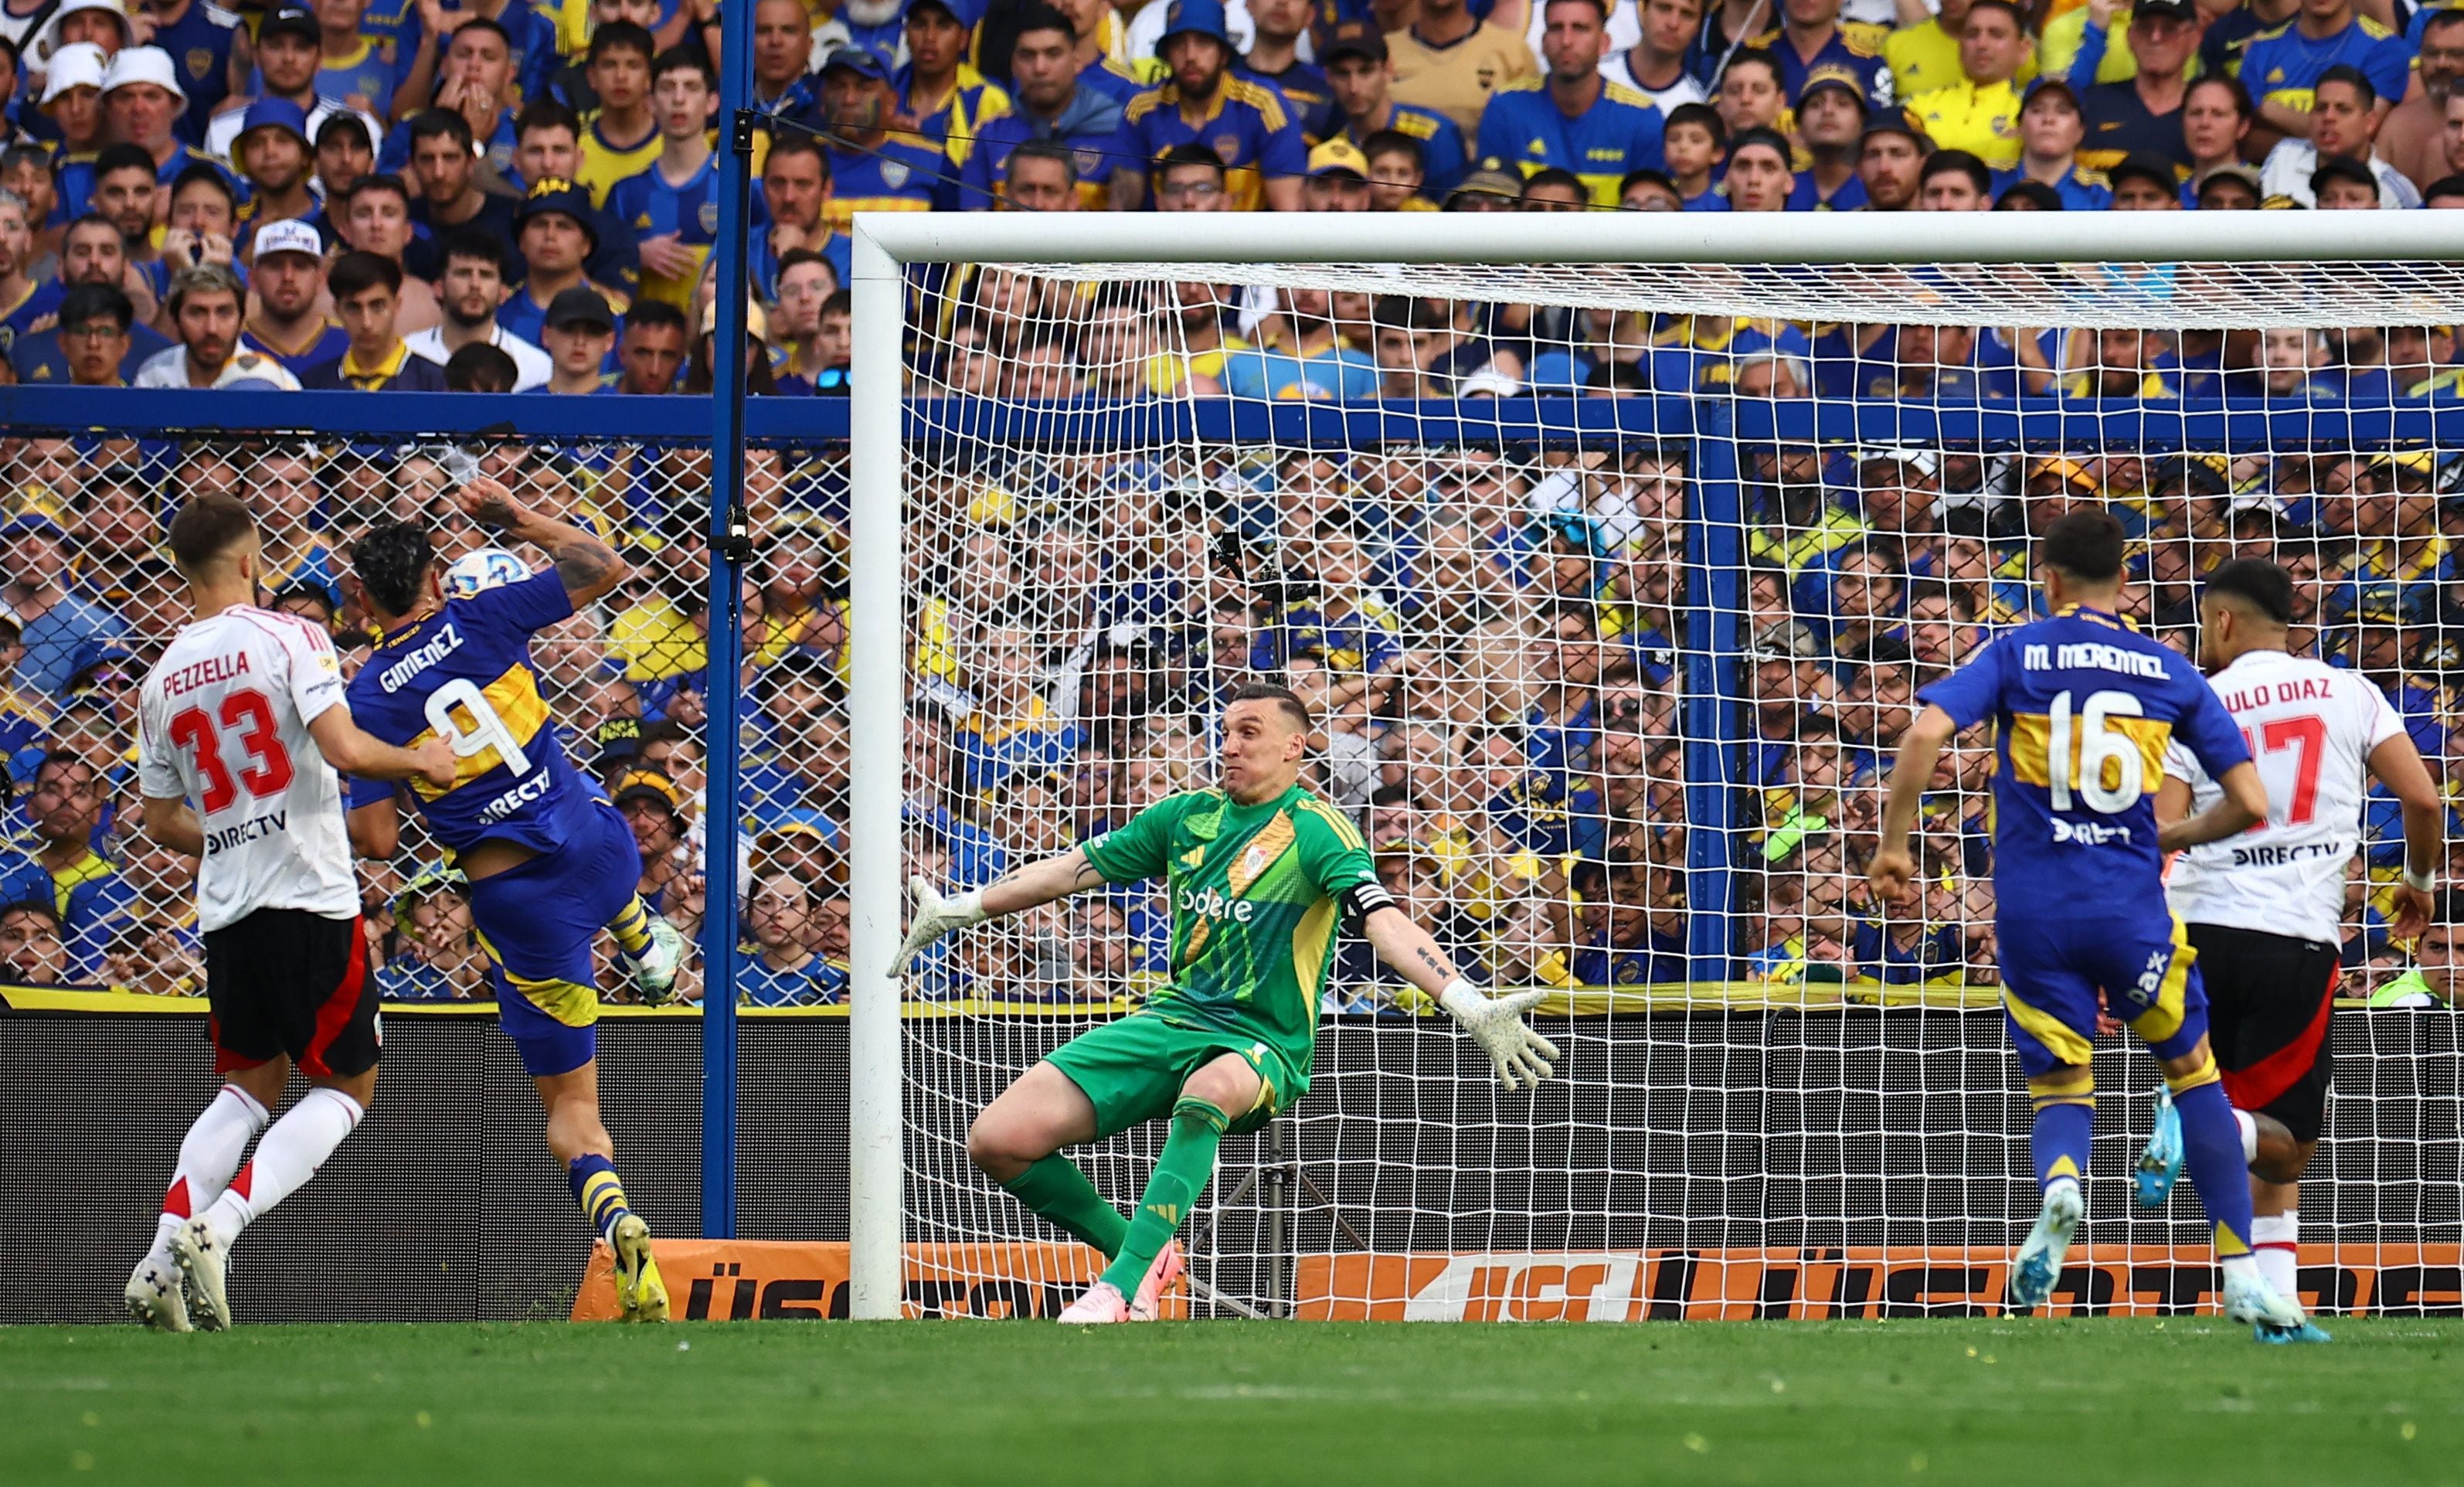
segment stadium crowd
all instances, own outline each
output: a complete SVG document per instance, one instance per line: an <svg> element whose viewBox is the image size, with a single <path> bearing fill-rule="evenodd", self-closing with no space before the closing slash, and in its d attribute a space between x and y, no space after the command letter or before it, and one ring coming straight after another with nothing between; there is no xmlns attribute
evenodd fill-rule
<svg viewBox="0 0 2464 1487"><path fill-rule="evenodd" d="M2464 206L2464 11L2334 0L2012 6L2007 0L759 0L751 385L761 395L844 395L850 353L846 222L854 211L1876 211L2386 210ZM1388 881L1463 960L1503 983L1635 987L1685 979L1690 749L1684 713L1693 451L1677 442L1573 452L1159 450L1135 458L940 448L913 489L909 831L924 870L964 884L1091 835L1203 773L1219 699L1253 674L1298 683L1325 718L1320 784L1361 819ZM203 1L0 0L0 364L19 382L117 387L668 394L710 389L718 21L712 1L338 0L231 15ZM1954 752L1927 815L1928 893L1913 917L1886 917L1862 891L1884 759L1926 684L2032 609L2026 540L2076 502L2105 502L2134 526L2140 617L2187 645L2198 573L2229 556L2273 556L2300 581L2306 639L2384 684L2436 769L2454 752L2464 462L2302 446L2226 460L2097 450L2057 457L1895 446L1761 449L1749 458L1741 824L1728 914L1741 979L1990 983L1993 960L1983 808L1991 742ZM199 971L184 863L142 836L128 759L136 682L183 614L162 524L186 494L229 489L259 511L280 606L328 622L354 659L366 643L345 579L352 530L381 513L429 515L450 558L485 544L439 497L475 468L621 542L639 561L626 590L542 638L540 679L571 747L634 824L650 901L689 931L702 915L706 455L623 440L437 447L11 436L0 552L1 723L21 851L0 863L0 958L19 978L192 990ZM908 364L918 394L1352 399L1693 392L1762 398L2202 399L2333 407L2453 397L2464 381L2447 325L2219 333L1791 323L1195 283L1081 286L989 268L936 279ZM759 1006L828 1002L845 993L845 455L765 447L747 454L758 558L748 594L742 995ZM1020 934L975 936L918 981L922 995L1060 999L1133 994L1166 970L1160 905L1120 893L1045 911ZM388 994L450 999L486 993L451 872L412 867L367 878ZM2449 930L2391 946L2372 900L2401 851L2390 806L2352 889L2354 984L2386 994L2450 990ZM1345 1007L1391 1006L1365 956L1344 965Z"/></svg>

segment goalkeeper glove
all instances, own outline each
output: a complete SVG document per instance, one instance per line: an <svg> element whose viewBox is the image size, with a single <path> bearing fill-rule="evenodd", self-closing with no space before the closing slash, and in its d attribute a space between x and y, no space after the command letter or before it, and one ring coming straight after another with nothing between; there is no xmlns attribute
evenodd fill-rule
<svg viewBox="0 0 2464 1487"><path fill-rule="evenodd" d="M906 970L916 955L949 934L982 921L989 916L982 906L980 890L972 890L953 898L944 898L924 876L918 875L911 879L910 889L916 907L910 927L894 964L895 970Z"/></svg>
<svg viewBox="0 0 2464 1487"><path fill-rule="evenodd" d="M1537 988L1492 999L1465 980L1456 979L1441 991L1438 1003L1490 1057L1502 1083L1510 1091L1520 1084L1533 1086L1553 1074L1553 1060L1560 1055L1556 1047L1526 1025L1521 1015L1547 994Z"/></svg>

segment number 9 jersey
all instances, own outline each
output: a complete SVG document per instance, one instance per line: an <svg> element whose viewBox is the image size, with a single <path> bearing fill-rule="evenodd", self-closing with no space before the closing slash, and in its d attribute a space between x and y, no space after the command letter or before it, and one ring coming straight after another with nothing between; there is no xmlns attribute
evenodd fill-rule
<svg viewBox="0 0 2464 1487"><path fill-rule="evenodd" d="M345 699L335 653L322 630L295 616L238 605L183 628L146 677L142 693L138 779L143 796L186 800L196 808L205 840L197 885L199 929L214 933L261 909L299 910L344 921L358 916L359 895L341 811L340 779L314 744L308 723Z"/></svg>
<svg viewBox="0 0 2464 1487"><path fill-rule="evenodd" d="M551 571L448 602L441 610L385 634L347 690L354 719L363 729L387 744L414 748L431 735L445 739L458 758L455 783L441 790L419 780L393 783L351 779L348 803L353 810L383 801L401 789L412 792L431 834L448 851L464 852L486 840L509 841L546 854L563 847L594 797L565 757L529 662L531 633L573 614L572 603L558 574Z"/></svg>
<svg viewBox="0 0 2464 1487"><path fill-rule="evenodd" d="M2041 918L2075 923L2104 919L2138 920L2166 911L2153 800L2165 775L2168 744L2177 740L2215 777L2251 758L2237 725L2190 659L2141 633L2124 618L2073 605L2058 614L2006 633L1969 666L1920 690L1919 701L1941 707L1962 730L1991 717L1996 723L1993 848L1997 921Z"/></svg>

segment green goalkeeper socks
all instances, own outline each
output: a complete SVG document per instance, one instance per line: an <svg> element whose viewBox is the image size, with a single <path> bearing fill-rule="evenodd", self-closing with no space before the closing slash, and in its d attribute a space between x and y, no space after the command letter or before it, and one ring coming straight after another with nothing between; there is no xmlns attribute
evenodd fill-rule
<svg viewBox="0 0 2464 1487"><path fill-rule="evenodd" d="M1002 1185L1023 1206L1110 1257L1119 1253L1130 1227L1129 1221L1106 1201L1087 1177L1069 1159L1056 1153L1039 1160L1019 1176Z"/></svg>
<svg viewBox="0 0 2464 1487"><path fill-rule="evenodd" d="M1114 1285L1125 1298L1133 1296L1154 1260L1187 1217L1196 1199L1212 1178L1219 1146L1229 1121L1222 1111L1201 1099L1182 1098L1174 1108L1169 1134L1133 1218L1128 1223L1126 1239L1101 1278Z"/></svg>

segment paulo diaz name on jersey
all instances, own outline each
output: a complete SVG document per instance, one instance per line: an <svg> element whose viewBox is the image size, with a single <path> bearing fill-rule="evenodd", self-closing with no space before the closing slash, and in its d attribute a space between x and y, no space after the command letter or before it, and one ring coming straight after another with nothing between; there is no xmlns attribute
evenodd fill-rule
<svg viewBox="0 0 2464 1487"><path fill-rule="evenodd" d="M2281 652L2249 652L2213 677L2218 695L2252 752L2269 799L2268 820L2237 836L2189 850L2175 861L2167 887L2171 907L2185 921L2215 924L2331 943L2342 941L2346 866L2359 847L2369 757L2379 744L2404 732L2403 719L2375 685L2359 674ZM2166 772L2191 785L2193 810L2203 810L2222 795L2211 769L2177 750L2167 754Z"/></svg>

